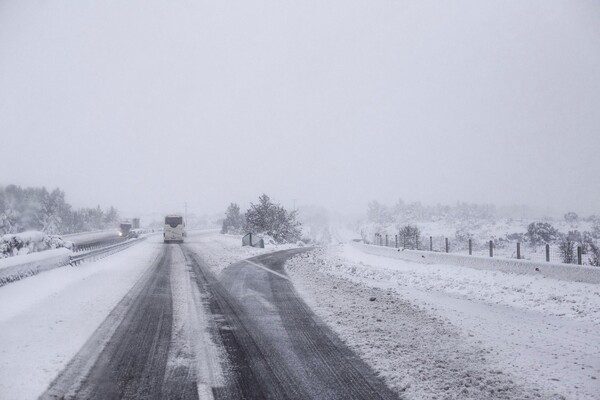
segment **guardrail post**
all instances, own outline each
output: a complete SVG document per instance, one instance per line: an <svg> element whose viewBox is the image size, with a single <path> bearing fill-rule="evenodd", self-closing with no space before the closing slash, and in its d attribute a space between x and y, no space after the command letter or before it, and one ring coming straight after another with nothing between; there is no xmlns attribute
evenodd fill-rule
<svg viewBox="0 0 600 400"><path fill-rule="evenodd" d="M445 239L445 249L446 253L449 253L449 241L447 237Z"/></svg>
<svg viewBox="0 0 600 400"><path fill-rule="evenodd" d="M545 248L546 258L546 262L550 262L550 245L548 244L546 244Z"/></svg>
<svg viewBox="0 0 600 400"><path fill-rule="evenodd" d="M577 249L577 255L578 265L582 265L582 246L578 246Z"/></svg>
<svg viewBox="0 0 600 400"><path fill-rule="evenodd" d="M468 241L469 251L469 255L472 255L472 239L469 239Z"/></svg>
<svg viewBox="0 0 600 400"><path fill-rule="evenodd" d="M433 245L432 236L429 237L430 241L430 251L433 251Z"/></svg>
<svg viewBox="0 0 600 400"><path fill-rule="evenodd" d="M493 257L493 242L491 239L489 242L489 251L490 257Z"/></svg>
<svg viewBox="0 0 600 400"><path fill-rule="evenodd" d="M520 242L517 242L517 259L521 259L521 246Z"/></svg>

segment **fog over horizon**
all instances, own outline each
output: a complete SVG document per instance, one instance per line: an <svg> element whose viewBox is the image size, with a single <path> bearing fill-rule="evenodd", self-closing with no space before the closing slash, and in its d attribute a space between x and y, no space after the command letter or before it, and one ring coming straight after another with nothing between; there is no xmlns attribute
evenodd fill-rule
<svg viewBox="0 0 600 400"><path fill-rule="evenodd" d="M600 7L599 1L460 2L404 1L257 1L249 2L161 1L0 1L0 185L60 187L74 206L114 205L126 216L183 211L186 201L192 214L222 213L231 201L246 206L264 192L286 207L316 205L347 213L365 212L369 200L392 204L399 199L427 204L464 202L503 205L528 205L541 214L559 215L570 210L585 215L600 214Z"/></svg>

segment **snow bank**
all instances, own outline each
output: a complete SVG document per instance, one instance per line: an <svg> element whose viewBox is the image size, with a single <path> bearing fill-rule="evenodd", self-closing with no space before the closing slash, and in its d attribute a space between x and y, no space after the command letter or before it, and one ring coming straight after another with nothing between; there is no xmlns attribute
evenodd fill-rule
<svg viewBox="0 0 600 400"><path fill-rule="evenodd" d="M560 280L591 283L600 283L600 268L596 267L581 265L562 264L512 259L507 259L434 252L409 250L400 250L393 248L357 243L351 243L354 247L366 253L376 255L403 260L427 264L445 264L484 270L489 270L520 274L536 275Z"/></svg>
<svg viewBox="0 0 600 400"><path fill-rule="evenodd" d="M297 256L286 264L287 271L295 285L312 308L395 389L407 399L474 398L540 398L597 399L600 370L600 349L597 344L600 339L600 292L597 284L551 279L539 275L510 273L445 264L425 264L366 253L359 247L347 244L342 246L333 246Z"/></svg>
<svg viewBox="0 0 600 400"><path fill-rule="evenodd" d="M0 286L30 276L35 275L41 272L66 265L70 262L71 250L63 248L36 253L33 253L17 257L13 257L0 259Z"/></svg>
<svg viewBox="0 0 600 400"><path fill-rule="evenodd" d="M326 322L352 350L370 365L401 398L409 400L458 399L472 400L485 399L524 399L529 398L558 399L562 397L534 382L528 382L524 377L501 370L493 361L495 348L465 338L462 329L424 307L415 304L405 298L393 288L371 287L367 282L332 273L336 265L340 265L340 259L332 259L324 248L298 255L286 262L286 269L296 288L316 314Z"/></svg>
<svg viewBox="0 0 600 400"><path fill-rule="evenodd" d="M6 234L0 237L0 259L13 256L22 255L43 251L51 249L64 248L72 249L73 245L72 242L63 240L59 235L48 235L39 231L27 231L16 234Z"/></svg>
<svg viewBox="0 0 600 400"><path fill-rule="evenodd" d="M185 243L201 254L215 274L220 274L224 269L230 265L245 259L263 254L298 247L294 244L286 244L282 245L272 244L265 242L265 248L250 247L246 246L242 247L242 235L221 234L216 231L204 231L191 234L186 238Z"/></svg>

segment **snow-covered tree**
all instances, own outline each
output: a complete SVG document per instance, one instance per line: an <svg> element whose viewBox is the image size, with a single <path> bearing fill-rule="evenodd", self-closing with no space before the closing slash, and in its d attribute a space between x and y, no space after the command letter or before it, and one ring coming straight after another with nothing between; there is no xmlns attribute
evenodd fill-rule
<svg viewBox="0 0 600 400"><path fill-rule="evenodd" d="M537 246L546 243L550 243L554 241L558 238L559 234L557 230L550 223L544 222L535 222L528 225L526 236L532 246L536 247Z"/></svg>
<svg viewBox="0 0 600 400"><path fill-rule="evenodd" d="M572 224L577 222L579 217L578 218L578 214L574 212L569 212L564 215L564 217L565 221Z"/></svg>
<svg viewBox="0 0 600 400"><path fill-rule="evenodd" d="M559 250L563 263L576 263L576 258L575 253L576 243L570 239L567 235L559 244Z"/></svg>
<svg viewBox="0 0 600 400"><path fill-rule="evenodd" d="M597 244L591 243L590 248L590 253L591 255L588 261L590 265L600 267L600 248Z"/></svg>
<svg viewBox="0 0 600 400"><path fill-rule="evenodd" d="M378 224L382 224L391 223L393 220L389 210L386 206L376 201L371 201L368 205L367 217L370 222Z"/></svg>
<svg viewBox="0 0 600 400"><path fill-rule="evenodd" d="M240 211L239 205L235 203L231 203L227 209L225 218L222 223L221 234L230 233L241 233L244 225L244 218Z"/></svg>
<svg viewBox="0 0 600 400"><path fill-rule="evenodd" d="M405 248L410 249L417 249L420 247L421 233L420 229L417 226L408 224L404 226L399 229L399 244Z"/></svg>
<svg viewBox="0 0 600 400"><path fill-rule="evenodd" d="M264 194L259 197L259 204L251 204L245 215L246 225L246 230L255 233L261 233L269 235L278 243L293 242L301 239L301 224L297 219L297 215L296 211L289 212L278 204L272 202L268 195Z"/></svg>
<svg viewBox="0 0 600 400"><path fill-rule="evenodd" d="M0 234L17 233L26 230L40 230L48 233L57 234L71 233L104 228L118 223L118 211L112 207L105 213L99 206L93 209L82 209L75 212L65 200L65 193L58 188L49 192L44 188L24 188L14 185L0 187Z"/></svg>
<svg viewBox="0 0 600 400"><path fill-rule="evenodd" d="M119 221L119 214L117 210L117 209L112 206L111 206L104 215L103 222L104 228L109 226L116 225Z"/></svg>

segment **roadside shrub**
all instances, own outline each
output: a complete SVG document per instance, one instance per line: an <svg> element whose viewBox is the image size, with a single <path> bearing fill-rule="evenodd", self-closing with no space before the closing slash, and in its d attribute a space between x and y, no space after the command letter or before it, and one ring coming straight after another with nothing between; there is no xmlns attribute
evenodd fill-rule
<svg viewBox="0 0 600 400"><path fill-rule="evenodd" d="M408 224L399 229L399 237L400 245L407 249L419 249L421 242L421 233L420 229L416 226Z"/></svg>
<svg viewBox="0 0 600 400"><path fill-rule="evenodd" d="M73 243L63 240L59 235L46 235L45 233L37 231L30 231L17 234L7 234L0 237L0 259L8 257L27 254L51 249L64 248L73 249Z"/></svg>
<svg viewBox="0 0 600 400"><path fill-rule="evenodd" d="M592 242L590 245L590 252L591 256L588 260L590 265L598 267L600 267L600 247L596 245Z"/></svg>
<svg viewBox="0 0 600 400"><path fill-rule="evenodd" d="M544 222L536 222L528 225L527 232L525 235L533 247L536 247L545 243L550 243L554 241L558 238L559 234L556 228L553 227L550 223Z"/></svg>
<svg viewBox="0 0 600 400"><path fill-rule="evenodd" d="M573 241L567 236L560 242L559 247L559 251L563 262L570 264L576 262L575 249L575 242Z"/></svg>

